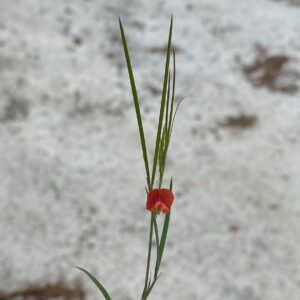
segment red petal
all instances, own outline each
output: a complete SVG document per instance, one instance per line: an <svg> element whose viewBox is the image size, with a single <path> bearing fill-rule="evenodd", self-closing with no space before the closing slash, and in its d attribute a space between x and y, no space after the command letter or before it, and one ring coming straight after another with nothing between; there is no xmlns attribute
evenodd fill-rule
<svg viewBox="0 0 300 300"><path fill-rule="evenodd" d="M160 198L159 200L164 203L167 207L169 209L170 209L172 204L174 200L174 196L172 192L168 189L164 188L160 189L159 190L159 198Z"/></svg>
<svg viewBox="0 0 300 300"><path fill-rule="evenodd" d="M156 201L158 200L159 196L159 191L158 189L154 189L147 194L147 199L146 206L147 210L148 210L152 211L154 207Z"/></svg>
<svg viewBox="0 0 300 300"><path fill-rule="evenodd" d="M164 213L168 213L170 209L167 207L168 206L163 203L161 203L161 211Z"/></svg>
<svg viewBox="0 0 300 300"><path fill-rule="evenodd" d="M159 201L155 201L157 202L155 203L153 208L154 208L155 211L160 211L161 209L161 207L163 203Z"/></svg>
<svg viewBox="0 0 300 300"><path fill-rule="evenodd" d="M152 211L158 214L161 212L165 213L169 212L169 208L162 202L158 200L155 204Z"/></svg>

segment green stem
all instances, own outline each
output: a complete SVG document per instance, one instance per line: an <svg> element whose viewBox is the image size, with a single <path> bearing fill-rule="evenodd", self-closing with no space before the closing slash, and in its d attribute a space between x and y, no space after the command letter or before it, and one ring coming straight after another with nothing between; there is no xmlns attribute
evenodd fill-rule
<svg viewBox="0 0 300 300"><path fill-rule="evenodd" d="M145 295L147 291L148 281L149 277L149 273L151 257L152 244L153 236L153 227L154 223L153 219L154 217L154 213L151 213L150 228L149 234L148 251L147 262L146 271L145 282L144 289L142 295L142 300L146 299L145 296Z"/></svg>

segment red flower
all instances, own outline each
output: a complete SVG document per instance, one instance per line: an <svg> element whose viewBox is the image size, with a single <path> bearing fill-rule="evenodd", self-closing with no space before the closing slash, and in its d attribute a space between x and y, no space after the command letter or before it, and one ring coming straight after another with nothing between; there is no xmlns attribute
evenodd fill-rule
<svg viewBox="0 0 300 300"><path fill-rule="evenodd" d="M147 195L147 199L146 208L152 212L159 213L162 211L164 213L168 213L170 209L174 199L174 196L171 190L164 188L160 188L162 189L154 189L150 191Z"/></svg>

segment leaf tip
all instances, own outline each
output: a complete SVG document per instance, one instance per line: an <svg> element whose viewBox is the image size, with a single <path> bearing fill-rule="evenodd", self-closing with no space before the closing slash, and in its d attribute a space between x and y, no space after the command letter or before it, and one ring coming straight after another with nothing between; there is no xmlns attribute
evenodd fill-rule
<svg viewBox="0 0 300 300"><path fill-rule="evenodd" d="M119 25L122 32L123 29L123 27L120 15L118 19L119 19Z"/></svg>

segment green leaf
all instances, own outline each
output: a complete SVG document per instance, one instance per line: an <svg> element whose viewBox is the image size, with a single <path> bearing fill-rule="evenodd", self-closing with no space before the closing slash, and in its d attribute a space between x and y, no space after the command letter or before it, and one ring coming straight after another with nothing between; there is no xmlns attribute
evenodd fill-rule
<svg viewBox="0 0 300 300"><path fill-rule="evenodd" d="M150 267L152 247L153 231L154 221L155 217L155 213L151 212L150 225L149 235L148 248L147 263L146 268L146 272L144 288L143 290L142 297L142 299L147 289L149 276L149 271Z"/></svg>
<svg viewBox="0 0 300 300"><path fill-rule="evenodd" d="M174 103L175 96L175 92L176 74L176 59L175 50L173 47L173 72L172 89L171 104L169 120L168 129L168 136L170 136L170 132L172 119Z"/></svg>
<svg viewBox="0 0 300 300"><path fill-rule="evenodd" d="M170 215L171 211L165 215L165 218L162 232L161 239L160 238L158 253L155 267L155 271L154 278L157 278L157 276L162 258L167 237L170 219ZM171 178L170 183L170 189L172 192L173 184L173 178Z"/></svg>
<svg viewBox="0 0 300 300"><path fill-rule="evenodd" d="M76 268L77 268L86 274L93 282L98 288L101 292L106 300L111 300L111 298L107 291L106 290L100 282L90 273L86 270L80 267L76 266Z"/></svg>
<svg viewBox="0 0 300 300"><path fill-rule="evenodd" d="M156 278L158 273L161 262L163 255L164 250L167 237L169 224L171 211L169 211L165 216L165 218L162 233L159 245L159 253L155 268L155 273L154 278Z"/></svg>
<svg viewBox="0 0 300 300"><path fill-rule="evenodd" d="M157 261L159 254L159 238L158 227L156 217L155 215L153 222L154 226L155 237L156 241L156 250L157 256L156 261Z"/></svg>
<svg viewBox="0 0 300 300"><path fill-rule="evenodd" d="M176 115L177 112L180 105L185 98L186 97L182 97L179 101L176 107L172 121L171 128L170 127L169 140L170 140L173 129L175 119Z"/></svg>
<svg viewBox="0 0 300 300"><path fill-rule="evenodd" d="M150 271L149 279L146 291L150 288L152 277L151 279L152 275ZM145 293L146 293L146 292L145 291Z"/></svg>
<svg viewBox="0 0 300 300"><path fill-rule="evenodd" d="M172 33L173 21L173 17L172 15L169 32L167 51L166 56L165 70L162 95L160 110L158 126L157 133L155 150L154 157L152 172L151 183L150 183L152 188L154 183L156 172L157 163L159 148L161 135L163 116L164 116L164 112L166 97L168 80L169 66L171 47Z"/></svg>
<svg viewBox="0 0 300 300"><path fill-rule="evenodd" d="M168 123L169 113L170 97L170 70L169 72L168 80L167 91L166 107L165 120L165 125L168 132L168 127L169 121Z"/></svg>
<svg viewBox="0 0 300 300"><path fill-rule="evenodd" d="M122 23L120 18L119 17L119 22L123 45L126 62L131 86L134 103L136 114L138 125L141 143L146 173L148 187L150 190L150 176L149 165L148 161L146 144L143 127L142 119L140 109L139 101L136 87L130 58L126 39L125 34Z"/></svg>
<svg viewBox="0 0 300 300"><path fill-rule="evenodd" d="M160 277L162 273L160 273L154 280L150 286L148 288L145 294L145 299L147 299L147 298L151 292L155 284L158 280Z"/></svg>
<svg viewBox="0 0 300 300"><path fill-rule="evenodd" d="M159 188L161 188L164 173L166 157L168 144L168 139L166 125L165 123L163 130L161 139L160 143L159 160Z"/></svg>

